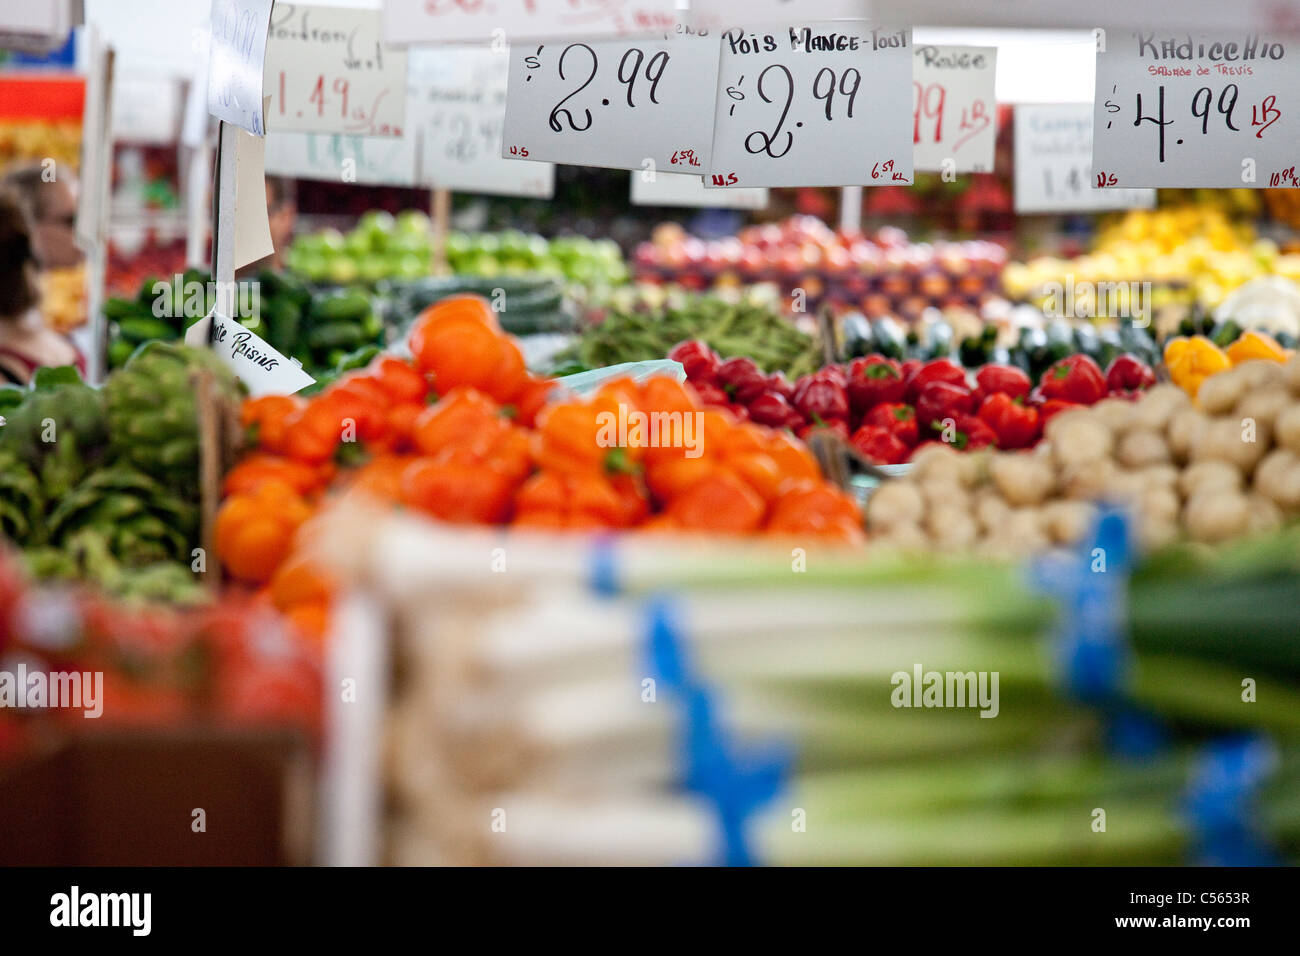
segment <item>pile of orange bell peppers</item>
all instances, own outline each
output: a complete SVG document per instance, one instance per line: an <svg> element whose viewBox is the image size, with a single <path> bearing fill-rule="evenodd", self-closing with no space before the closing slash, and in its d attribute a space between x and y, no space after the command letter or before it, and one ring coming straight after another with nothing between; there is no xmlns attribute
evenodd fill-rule
<svg viewBox="0 0 1300 956"><path fill-rule="evenodd" d="M323 625L331 587L325 577L291 556L295 532L331 488L349 486L447 522L549 529L650 529L732 534L768 533L856 544L863 536L859 511L850 497L823 480L807 448L787 432L735 419L726 411L704 407L691 388L666 377L612 380L588 400L548 399L554 383L528 374L517 343L502 331L485 299L457 295L430 306L414 322L409 341L411 360L384 354L363 370L347 374L312 398L268 396L245 401L241 418L255 449L227 474L216 530L219 555L229 575L252 586L265 586L274 603L305 626Z"/></svg>

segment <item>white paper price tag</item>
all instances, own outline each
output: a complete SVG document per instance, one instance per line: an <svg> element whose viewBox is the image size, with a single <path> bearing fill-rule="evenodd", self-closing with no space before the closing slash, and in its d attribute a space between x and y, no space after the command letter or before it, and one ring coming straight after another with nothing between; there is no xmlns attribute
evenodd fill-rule
<svg viewBox="0 0 1300 956"><path fill-rule="evenodd" d="M911 184L913 176L912 118L910 108L912 57L910 29L892 30L853 21L838 21L746 32L730 31L722 36L712 157L704 179L706 187Z"/></svg>
<svg viewBox="0 0 1300 956"><path fill-rule="evenodd" d="M262 88L268 29L273 0L212 0L209 57L208 108L212 115L261 137L265 132L264 105Z"/></svg>
<svg viewBox="0 0 1300 956"><path fill-rule="evenodd" d="M370 136L402 136L405 119L407 51L388 48L381 40L381 11L278 3L272 14L267 50L265 85L272 97L269 122L272 128L299 131L334 132Z"/></svg>
<svg viewBox="0 0 1300 956"><path fill-rule="evenodd" d="M1294 187L1300 184L1300 41L1293 37L1250 34L1245 31L1202 34L1157 30L1108 35L1106 51L1097 53L1093 164L1094 182L1100 188L1136 186L1165 187Z"/></svg>
<svg viewBox="0 0 1300 956"><path fill-rule="evenodd" d="M706 189L701 176L667 173L632 172L631 177L630 202L634 205L748 209L753 210L766 208L768 200L768 190L764 188Z"/></svg>
<svg viewBox="0 0 1300 956"><path fill-rule="evenodd" d="M502 159L503 130L506 106L509 57L489 49L441 47L411 50L408 98L408 128L421 136L419 179L422 185L459 191L549 199L554 189L554 165L547 163Z"/></svg>
<svg viewBox="0 0 1300 956"><path fill-rule="evenodd" d="M247 387L252 397L270 394L292 394L314 383L314 379L300 367L241 324L214 311L188 328L185 337L186 344L195 347L209 346L219 359L230 368Z"/></svg>
<svg viewBox="0 0 1300 956"><path fill-rule="evenodd" d="M995 72L996 47L918 45L913 54L913 119L914 163L917 170L960 173L991 171L993 167L996 127Z"/></svg>
<svg viewBox="0 0 1300 956"><path fill-rule="evenodd" d="M671 30L676 22L676 0L384 0L384 38L392 44L476 42L502 45L526 40L645 36Z"/></svg>
<svg viewBox="0 0 1300 956"><path fill-rule="evenodd" d="M512 47L503 144L505 157L625 169L647 169L701 173L707 168L713 125L711 106L700 94L715 87L718 74L718 40L716 36L676 36L665 40L662 35L654 40L523 44Z"/></svg>
<svg viewBox="0 0 1300 956"><path fill-rule="evenodd" d="M1156 193L1150 189L1094 189L1091 171L1092 143L1092 104L1079 104L1016 105L1014 115L1014 200L1016 213L1060 213L1153 207Z"/></svg>
<svg viewBox="0 0 1300 956"><path fill-rule="evenodd" d="M415 186L416 182L416 155L414 138L366 137L315 133L283 132L272 129L266 136L265 170L268 174L324 181L355 183L365 185Z"/></svg>

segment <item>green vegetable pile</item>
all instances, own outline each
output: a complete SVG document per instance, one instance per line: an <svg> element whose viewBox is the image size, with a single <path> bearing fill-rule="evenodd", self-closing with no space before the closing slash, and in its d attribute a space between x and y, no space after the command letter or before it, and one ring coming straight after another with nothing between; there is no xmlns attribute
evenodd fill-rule
<svg viewBox="0 0 1300 956"><path fill-rule="evenodd" d="M198 419L193 372L208 370L217 394L232 402L241 394L234 376L208 351L156 342L144 345L99 390L85 385L73 368L38 369L30 388L0 390L0 411L6 422L0 430L0 533L21 548L30 571L39 578L90 581L115 594L186 602L200 592L191 570L191 554L199 538Z"/></svg>
<svg viewBox="0 0 1300 956"><path fill-rule="evenodd" d="M314 292L296 278L262 269L254 280L241 280L236 294L241 324L282 353L299 361L307 372L317 378L339 369L340 364L359 349L385 344L385 327L368 293L359 289ZM110 321L109 367L121 368L141 344L152 341L172 342L180 340L187 328L210 311L214 304L214 288L209 274L194 268L183 273L182 281L160 284L160 280L147 279L134 299L108 299L103 310Z"/></svg>
<svg viewBox="0 0 1300 956"><path fill-rule="evenodd" d="M492 303L499 323L506 332L515 335L572 331L578 323L573 312L566 308L563 284L556 279L538 276L522 277L480 277L464 275L435 278L431 277L395 286L389 291L396 324L404 326L429 305L451 295L472 294L484 297Z"/></svg>
<svg viewBox="0 0 1300 956"><path fill-rule="evenodd" d="M643 312L611 311L602 322L584 331L574 344L557 355L555 374L565 374L628 362L663 359L675 344L685 340L702 339L724 358L750 356L765 372L783 371L792 379L815 370L821 366L822 354L816 338L802 332L774 310L749 302L730 303L714 297L702 296L689 300L684 305Z"/></svg>

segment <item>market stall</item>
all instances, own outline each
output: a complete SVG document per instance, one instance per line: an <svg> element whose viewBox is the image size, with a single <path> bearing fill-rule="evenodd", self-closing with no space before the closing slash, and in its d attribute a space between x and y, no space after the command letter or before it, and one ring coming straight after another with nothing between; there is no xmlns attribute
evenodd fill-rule
<svg viewBox="0 0 1300 956"><path fill-rule="evenodd" d="M32 252L61 222L37 201L0 189L13 209L12 280L41 271L40 318L81 347L76 366L24 360L17 316L0 315L0 584L0 862L396 865L1238 865L1292 862L1300 855L1300 248L1295 211L1295 20L1192 3L1177 33L1116 3L1045 19L1035 4L855 4L773 4L654 0L573 20L563 2L514 4L503 28L477 5L236 1L151 4L159 33L191 53L158 58L111 4L87 2L70 64L28 53L0 66L0 147L80 171L73 230L88 261L68 279ZM42 844L21 824L35 807L55 835ZM69 35L62 16L12 29ZM139 841L151 815L179 828Z"/></svg>

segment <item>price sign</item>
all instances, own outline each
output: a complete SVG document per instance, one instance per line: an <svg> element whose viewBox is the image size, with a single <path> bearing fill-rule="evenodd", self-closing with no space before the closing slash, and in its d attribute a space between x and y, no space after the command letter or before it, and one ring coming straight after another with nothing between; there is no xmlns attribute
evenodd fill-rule
<svg viewBox="0 0 1300 956"><path fill-rule="evenodd" d="M963 172L989 172L993 166L996 131L995 69L997 48L922 45L915 48L913 58L913 135L915 168L919 170Z"/></svg>
<svg viewBox="0 0 1300 956"><path fill-rule="evenodd" d="M741 188L722 190L706 189L701 176L646 171L631 173L630 201L634 205L748 209L753 210L766 208L768 200L768 190L764 188Z"/></svg>
<svg viewBox="0 0 1300 956"><path fill-rule="evenodd" d="M661 37L648 40L527 44L512 47L502 156L623 169L656 169L700 173L707 167L713 124L711 110L701 102L700 91L715 88L718 68L718 38L705 35Z"/></svg>
<svg viewBox="0 0 1300 956"><path fill-rule="evenodd" d="M351 182L366 185L416 186L416 154L414 138L363 137L338 134L287 132L272 129L266 136L265 170L268 174L322 181Z"/></svg>
<svg viewBox="0 0 1300 956"><path fill-rule="evenodd" d="M513 43L525 40L650 36L674 28L677 0L384 0L384 38L392 44L472 42Z"/></svg>
<svg viewBox="0 0 1300 956"><path fill-rule="evenodd" d="M227 365L246 386L253 397L270 394L292 394L314 383L314 379L299 366L238 322L214 311L204 318L195 322L187 331L184 338L186 344L195 347L209 346L220 361Z"/></svg>
<svg viewBox="0 0 1300 956"><path fill-rule="evenodd" d="M373 10L282 3L276 5L271 20L267 51L266 90L272 95L270 123L275 129L344 133L368 136L402 136L405 119L407 51L387 48L381 41L381 12Z"/></svg>
<svg viewBox="0 0 1300 956"><path fill-rule="evenodd" d="M273 0L212 0L208 84L208 107L210 114L259 136L265 135L262 83L270 16Z"/></svg>
<svg viewBox="0 0 1300 956"><path fill-rule="evenodd" d="M1091 172L1093 119L1091 103L1042 105L1016 105L1014 117L1014 171L1015 209L1017 213L1050 213L1085 212L1131 208L1149 208L1155 205L1155 191L1151 189L1095 189Z"/></svg>
<svg viewBox="0 0 1300 956"><path fill-rule="evenodd" d="M1156 30L1109 36L1106 51L1097 53L1093 174L1096 187L1150 186L1157 187L1270 187L1295 185L1293 171L1300 162L1300 43L1295 38L1245 33L1173 34Z"/></svg>
<svg viewBox="0 0 1300 956"><path fill-rule="evenodd" d="M722 38L712 157L704 179L706 187L911 184L913 173L912 120L909 109L912 74L910 29L890 30L850 20L792 26L765 31L728 31Z"/></svg>
<svg viewBox="0 0 1300 956"><path fill-rule="evenodd" d="M408 98L408 126L422 137L419 172L420 184L457 191L549 198L554 191L554 166L548 163L502 159L503 131L506 107L509 57L489 49L441 47L434 49L412 49Z"/></svg>

